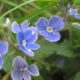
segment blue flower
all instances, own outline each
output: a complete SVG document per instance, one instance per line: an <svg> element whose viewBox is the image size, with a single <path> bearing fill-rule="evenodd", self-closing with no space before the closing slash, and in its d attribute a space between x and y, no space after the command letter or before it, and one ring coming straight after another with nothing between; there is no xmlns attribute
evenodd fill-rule
<svg viewBox="0 0 80 80"><path fill-rule="evenodd" d="M59 40L60 40L61 36L59 32L58 31L62 29L64 27L64 23L62 18L58 16L52 16L48 21L46 18L42 17L35 23L35 25L37 28L40 34L47 40L51 42L55 42Z"/></svg>
<svg viewBox="0 0 80 80"><path fill-rule="evenodd" d="M73 16L75 18L80 19L80 14L78 14L78 10L76 9L74 9L70 8L68 12L69 12L69 14Z"/></svg>
<svg viewBox="0 0 80 80"><path fill-rule="evenodd" d="M31 80L31 75L34 76L39 76L39 72L38 67L34 64L29 65L25 62L23 58L19 56L17 56L13 61L13 67L14 69L11 73L12 80L24 80L22 79L27 80Z"/></svg>
<svg viewBox="0 0 80 80"><path fill-rule="evenodd" d="M80 15L79 14L77 15L73 16L78 19L80 19Z"/></svg>
<svg viewBox="0 0 80 80"><path fill-rule="evenodd" d="M29 56L34 56L34 52L31 50L37 50L40 46L39 45L35 43L37 41L38 37L37 32L36 34L36 29L34 27L30 28L27 26L29 26L28 22L23 22L20 27L19 24L18 25L15 21L12 25L12 29L15 34L16 32L18 44L19 45L19 49Z"/></svg>
<svg viewBox="0 0 80 80"><path fill-rule="evenodd" d="M8 51L8 43L6 42L0 41L0 70L2 67L4 62L3 58L3 54L4 56Z"/></svg>
<svg viewBox="0 0 80 80"><path fill-rule="evenodd" d="M68 12L69 12L70 15L74 16L78 14L77 9L74 9L70 8Z"/></svg>

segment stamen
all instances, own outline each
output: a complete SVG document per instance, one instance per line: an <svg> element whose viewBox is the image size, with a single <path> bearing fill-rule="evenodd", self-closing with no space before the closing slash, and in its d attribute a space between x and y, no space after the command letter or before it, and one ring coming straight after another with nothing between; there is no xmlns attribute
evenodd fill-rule
<svg viewBox="0 0 80 80"><path fill-rule="evenodd" d="M53 32L53 28L50 26L48 26L47 29L48 32Z"/></svg>
<svg viewBox="0 0 80 80"><path fill-rule="evenodd" d="M26 46L27 42L26 44L26 40L23 40L22 43L23 46Z"/></svg>
<svg viewBox="0 0 80 80"><path fill-rule="evenodd" d="M21 68L20 71L26 71L28 69L26 68Z"/></svg>

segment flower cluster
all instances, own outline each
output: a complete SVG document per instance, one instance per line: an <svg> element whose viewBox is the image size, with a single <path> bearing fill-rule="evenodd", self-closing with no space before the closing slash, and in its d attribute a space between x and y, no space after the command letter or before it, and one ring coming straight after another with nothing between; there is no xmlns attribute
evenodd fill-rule
<svg viewBox="0 0 80 80"><path fill-rule="evenodd" d="M34 56L34 54L32 50L37 50L40 46L39 45L35 43L37 41L38 37L37 32L36 34L36 29L32 27L33 28L29 28L29 24L28 21L24 21L23 23L19 24L17 22L13 22L12 25L12 30L15 34L16 33L17 40L19 47L19 49L25 53L26 54L30 56Z"/></svg>
<svg viewBox="0 0 80 80"><path fill-rule="evenodd" d="M39 49L40 46L39 45L35 43L37 41L38 37L38 31L40 34L41 35L47 40L51 42L55 42L60 40L61 36L59 32L64 26L64 23L62 18L58 16L52 16L48 21L46 18L42 17L35 23L35 27L29 27L30 23L27 21L25 21L20 24L18 24L18 23L14 21L12 24L12 30L15 34L16 33L17 40L19 47L19 49L29 56L34 56L34 52L31 50L35 50Z"/></svg>
<svg viewBox="0 0 80 80"><path fill-rule="evenodd" d="M64 24L64 22L62 18L58 16L52 16L49 20L44 17L42 17L35 23L35 27L30 27L30 23L27 20L22 22L23 23L18 24L15 20L12 24L9 19L7 19L6 24L10 26L11 24L12 32L16 34L16 39L18 44L18 48L17 49L27 55L31 57L35 56L34 55L33 49L34 50L36 50L40 48L40 45L35 42L39 39L38 38L39 34L44 37L44 39L50 42L56 42L60 40L61 36L59 32L62 28L63 30ZM14 69L12 70L11 75L12 79L15 80L31 80L31 75L34 76L39 76L39 72L38 67L34 64L30 65L29 66L26 62L22 57L18 56L16 57L15 57L12 64ZM4 61L2 57L4 57L2 56L8 52L8 44L9 43L5 42L0 41L0 68L2 68L3 64Z"/></svg>

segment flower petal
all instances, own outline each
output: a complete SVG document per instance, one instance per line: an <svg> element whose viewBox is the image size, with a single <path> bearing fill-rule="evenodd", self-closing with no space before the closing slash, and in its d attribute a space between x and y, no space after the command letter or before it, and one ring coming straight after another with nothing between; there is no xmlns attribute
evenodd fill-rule
<svg viewBox="0 0 80 80"><path fill-rule="evenodd" d="M1 56L7 53L8 51L8 43L6 42L0 41L0 56Z"/></svg>
<svg viewBox="0 0 80 80"><path fill-rule="evenodd" d="M21 28L23 32L26 32L27 28L28 28L30 23L26 20L25 22L24 20L21 24Z"/></svg>
<svg viewBox="0 0 80 80"><path fill-rule="evenodd" d="M2 69L4 61L2 57L0 57L0 69Z"/></svg>
<svg viewBox="0 0 80 80"><path fill-rule="evenodd" d="M7 17L5 22L7 26L11 26L11 22L9 18Z"/></svg>
<svg viewBox="0 0 80 80"><path fill-rule="evenodd" d="M28 71L31 75L35 76L39 76L39 71L38 67L34 64L33 64L28 67Z"/></svg>
<svg viewBox="0 0 80 80"><path fill-rule="evenodd" d="M27 48L32 50L36 50L40 48L40 45L39 45L35 43L29 43L28 45L27 43Z"/></svg>
<svg viewBox="0 0 80 80"><path fill-rule="evenodd" d="M13 67L17 69L23 68L27 66L28 66L28 65L22 57L18 56L15 58L14 57L13 63Z"/></svg>
<svg viewBox="0 0 80 80"><path fill-rule="evenodd" d="M49 21L49 26L52 26L53 28L53 30L57 30L57 31L62 29L64 27L64 23L62 18L58 16L52 16Z"/></svg>
<svg viewBox="0 0 80 80"><path fill-rule="evenodd" d="M33 34L33 31L29 29L25 32L24 37L26 41L30 36L34 35Z"/></svg>
<svg viewBox="0 0 80 80"><path fill-rule="evenodd" d="M31 80L31 78L30 74L26 71L25 72L24 70L23 75L24 80Z"/></svg>
<svg viewBox="0 0 80 80"><path fill-rule="evenodd" d="M33 32L38 34L38 29L37 28L32 26L33 27L28 28L33 31L35 31Z"/></svg>
<svg viewBox="0 0 80 80"><path fill-rule="evenodd" d="M47 30L42 30L44 31L40 31L40 34L43 36L47 36L48 33Z"/></svg>
<svg viewBox="0 0 80 80"><path fill-rule="evenodd" d="M26 38L27 43L29 43L36 42L38 38L38 33L37 35L34 31L31 36L27 39Z"/></svg>
<svg viewBox="0 0 80 80"><path fill-rule="evenodd" d="M69 12L69 14L74 16L78 14L77 11L78 13L77 9L74 9L70 8L68 12Z"/></svg>
<svg viewBox="0 0 80 80"><path fill-rule="evenodd" d="M23 78L22 72L18 71L20 70L16 70L11 72L11 76L12 80L22 80Z"/></svg>
<svg viewBox="0 0 80 80"><path fill-rule="evenodd" d="M51 42L56 42L60 40L61 36L59 32L55 32L51 33L47 33L49 34L44 38L47 40Z"/></svg>
<svg viewBox="0 0 80 80"><path fill-rule="evenodd" d="M22 32L18 32L20 33L16 34L18 44L20 45L18 46L22 45L22 41L24 40L24 33Z"/></svg>
<svg viewBox="0 0 80 80"><path fill-rule="evenodd" d="M74 17L78 19L80 19L80 15L75 15Z"/></svg>
<svg viewBox="0 0 80 80"><path fill-rule="evenodd" d="M20 27L18 23L14 21L12 24L12 31L15 33L19 33L21 31Z"/></svg>
<svg viewBox="0 0 80 80"><path fill-rule="evenodd" d="M35 24L35 26L39 29L37 30L43 31L41 30L45 30L48 25L48 21L45 17L41 17Z"/></svg>
<svg viewBox="0 0 80 80"><path fill-rule="evenodd" d="M26 47L27 46L23 47L25 46L21 46L20 49L22 51L27 55L33 57L34 56L34 52Z"/></svg>

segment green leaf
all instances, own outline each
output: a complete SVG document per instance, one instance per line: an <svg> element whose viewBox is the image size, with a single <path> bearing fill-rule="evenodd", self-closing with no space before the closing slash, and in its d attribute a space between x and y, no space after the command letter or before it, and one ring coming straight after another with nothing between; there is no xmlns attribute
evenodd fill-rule
<svg viewBox="0 0 80 80"><path fill-rule="evenodd" d="M75 48L79 48L80 46L80 30L78 29L73 28L73 29L70 30L70 38L72 42L74 45L73 47Z"/></svg>
<svg viewBox="0 0 80 80"><path fill-rule="evenodd" d="M75 0L76 5L77 4L80 4L80 0Z"/></svg>
<svg viewBox="0 0 80 80"><path fill-rule="evenodd" d="M49 55L54 54L57 49L59 45L55 43L44 40L46 39L42 39L37 42L40 44L40 49L36 51L35 51L37 56L40 57L45 57Z"/></svg>
<svg viewBox="0 0 80 80"><path fill-rule="evenodd" d="M57 54L68 57L74 57L75 56L74 52L73 54L72 45L70 41L67 40L63 42L63 44L62 42L58 48L57 53Z"/></svg>
<svg viewBox="0 0 80 80"><path fill-rule="evenodd" d="M33 79L31 80L44 80L41 75L37 77L33 77Z"/></svg>
<svg viewBox="0 0 80 80"><path fill-rule="evenodd" d="M8 72L11 72L12 68L12 63L14 57L16 57L12 54L6 54L4 57L4 62L3 69Z"/></svg>

